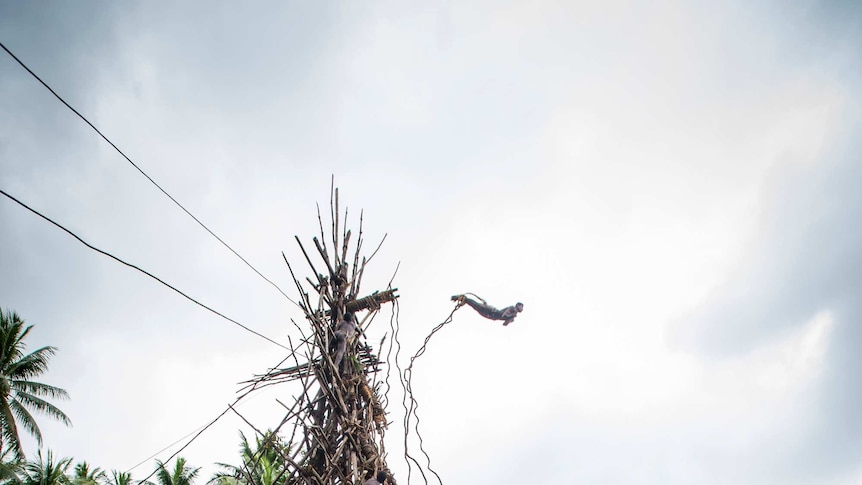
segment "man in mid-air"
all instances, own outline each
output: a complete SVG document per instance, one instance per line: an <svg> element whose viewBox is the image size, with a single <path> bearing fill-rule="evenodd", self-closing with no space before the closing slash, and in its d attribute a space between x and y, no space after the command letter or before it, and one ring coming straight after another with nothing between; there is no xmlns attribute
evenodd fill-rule
<svg viewBox="0 0 862 485"><path fill-rule="evenodd" d="M463 295L454 295L451 299L462 304L466 304L470 306L483 317L493 320L500 320L504 321L503 325L506 326L514 321L515 317L523 310L523 305L520 301L514 305L506 307L501 310L489 305L483 300L479 298L483 302L478 302L462 294Z"/></svg>

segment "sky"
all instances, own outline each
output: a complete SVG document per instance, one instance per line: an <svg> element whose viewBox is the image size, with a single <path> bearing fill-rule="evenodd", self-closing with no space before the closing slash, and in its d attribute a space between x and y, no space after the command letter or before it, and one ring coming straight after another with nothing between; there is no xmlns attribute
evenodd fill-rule
<svg viewBox="0 0 862 485"><path fill-rule="evenodd" d="M287 291L292 288L281 253L304 269L293 235L307 241L317 233L316 203L326 208L332 175L355 228L362 208L367 247L388 236L363 283L366 290L383 289L397 269L403 349L410 355L451 309L450 295L473 291L500 308L521 300L526 310L506 328L464 309L435 337L413 373L426 449L445 484L546 482L620 484L862 484L862 298L862 194L862 136L862 10L852 2L631 2L231 2L0 2L0 41L91 121L148 174L250 262ZM74 427L40 420L47 448L106 469L130 469L140 479L178 448L168 446L220 414L244 380L282 360L283 350L205 311L141 274L100 256L5 198L0 203L0 307L17 311L32 326L30 349L52 344L59 349L42 381L68 389L71 399L60 404ZM190 219L7 55L0 52L0 187L97 246L152 272L201 301L275 339L286 343L301 312ZM229 414L181 453L208 478L215 462L235 462L241 420ZM259 428L274 427L292 390L273 386L239 407ZM405 484L397 399L390 405L389 464ZM369 331L374 342L387 331L386 310Z"/></svg>

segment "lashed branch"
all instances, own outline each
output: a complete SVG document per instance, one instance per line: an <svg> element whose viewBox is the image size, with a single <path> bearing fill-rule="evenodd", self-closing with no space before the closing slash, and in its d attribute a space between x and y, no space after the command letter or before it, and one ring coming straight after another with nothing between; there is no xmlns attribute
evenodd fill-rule
<svg viewBox="0 0 862 485"><path fill-rule="evenodd" d="M361 320L360 329L372 324L374 314L384 305L398 299L397 289L391 288L356 299L365 268L370 259L362 256L364 212L360 211L358 234L348 228L348 212L346 208L341 220L339 192L333 183L330 194L331 235L325 233L319 205L317 211L320 234L311 238L317 252L326 266L327 275L317 271L315 262L297 235L295 239L313 276L303 276L304 280L300 281L291 264L284 258L301 298L301 306L305 315L307 333L295 322L303 337L293 346L293 365L270 369L265 373L242 383L244 389L254 385L258 387L290 383L300 389L290 406L282 404L287 411L277 429L288 423L290 451L283 455L285 466L278 480L285 485L327 485L360 483L379 470L389 470L383 445L386 416L378 394L377 379L372 378L383 368L379 353L367 343L361 331L341 341L347 348L337 367L332 357L336 347L335 326L346 312L368 312ZM355 251L349 259L351 239L354 235ZM303 289L306 282L315 290L311 295ZM327 239L334 245L328 248ZM298 358L304 351L304 360ZM315 304L312 295L317 294Z"/></svg>

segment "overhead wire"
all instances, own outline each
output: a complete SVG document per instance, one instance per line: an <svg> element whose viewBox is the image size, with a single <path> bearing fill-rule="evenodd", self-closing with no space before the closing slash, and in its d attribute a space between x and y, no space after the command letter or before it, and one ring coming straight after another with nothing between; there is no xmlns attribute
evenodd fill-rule
<svg viewBox="0 0 862 485"><path fill-rule="evenodd" d="M194 215L184 206L172 196L116 145L109 139L91 122L83 115L65 100L40 77L25 64L0 41L0 47L64 105L76 115L91 128L118 153L136 169L160 191L212 236L217 240L257 274L280 292L285 298L296 306L301 308L299 304L291 298L275 283L264 275L256 268Z"/></svg>
<svg viewBox="0 0 862 485"><path fill-rule="evenodd" d="M236 398L233 402L227 405L226 409L207 424L198 429L196 434L186 443L165 460L161 463L167 463L184 450L207 430L237 405L242 400L251 393L257 389L257 385L265 379L268 373L260 377L250 389ZM134 467L132 469L147 461L185 438L183 437L163 449L154 455L148 458ZM158 471L158 467L143 479L138 481L139 485L144 484ZM289 354L271 369L276 368L283 364L287 359L294 355L294 351L292 349L290 354ZM186 437L195 432L194 431L185 436Z"/></svg>
<svg viewBox="0 0 862 485"><path fill-rule="evenodd" d="M178 443L182 441L190 436L195 433L200 431L205 428L208 424L205 424L191 431L182 437L173 442L131 467L126 470L127 473L131 473L135 469L140 466L152 459L158 456L163 452L169 449Z"/></svg>
<svg viewBox="0 0 862 485"><path fill-rule="evenodd" d="M133 264L127 262L110 253L96 247L87 242L70 230L45 215L34 209L0 188L0 193L31 212L67 233L85 246L126 266L136 270L148 276L194 303L222 318L257 336L266 340L288 351L292 351L292 349L256 331L204 304L153 274Z"/></svg>
<svg viewBox="0 0 862 485"><path fill-rule="evenodd" d="M0 47L57 99L84 122L160 191L197 223L258 275L282 294L288 301L299 307L298 303L287 295L278 285L264 275L247 260L207 226L161 186L81 113L72 106L0 41ZM89 248L122 264L143 273L196 304L240 327L274 344L287 350L292 349L250 328L202 303L151 273L133 264L127 262L86 242L70 230L30 207L7 192L0 190L3 195L64 231ZM178 451L186 447L226 413L231 408L230 404L227 409L212 421L192 431L128 470L136 468L150 459L196 432L199 433ZM233 404L238 402L256 387L256 382L252 389L238 398Z"/></svg>
<svg viewBox="0 0 862 485"><path fill-rule="evenodd" d="M278 364L274 368L279 366L293 354L294 350L256 331L196 300L185 293L149 272L133 264L127 262L113 255L90 244L73 232L45 215L27 205L4 190L0 189L0 193L16 203L62 230L87 247L120 263L136 270L152 278L196 304L223 318L260 337L291 352ZM186 448L244 398L257 389L257 385L266 378L267 374L263 374L254 384L251 388L240 396L215 418L205 425L194 430L158 451L158 452L132 467L128 471L132 470L195 433L194 437L168 458L165 462L169 461ZM156 470L138 483L144 483L158 470Z"/></svg>
<svg viewBox="0 0 862 485"><path fill-rule="evenodd" d="M190 431L186 434L147 457L125 471L129 473L150 460L157 457L162 453L206 427L209 422L208 422ZM250 402L263 394L259 393L253 397L237 405L237 407L242 406ZM264 388L258 388L262 390Z"/></svg>

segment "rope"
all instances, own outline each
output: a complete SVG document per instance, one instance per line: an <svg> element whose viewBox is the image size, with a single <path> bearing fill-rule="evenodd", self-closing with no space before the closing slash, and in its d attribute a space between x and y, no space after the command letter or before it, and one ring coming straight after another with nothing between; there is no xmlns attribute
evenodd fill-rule
<svg viewBox="0 0 862 485"><path fill-rule="evenodd" d="M427 463L426 467L429 472L434 475L439 483L443 485L441 477L431 466L431 459L424 446L424 441L419 430L418 402L414 395L412 387L412 372L415 361L426 352L430 339L445 326L453 321L454 314L464 303L458 302L445 320L432 329L428 336L424 340L423 344L410 359L409 364L403 372L401 380L405 394L402 403L405 410L404 428L405 432L405 459L408 465L408 485L411 471L410 460L416 465L426 485L428 484L428 480L418 461L409 453L408 442L410 431L411 416L415 418L413 429L418 439L420 452L424 455Z"/></svg>

